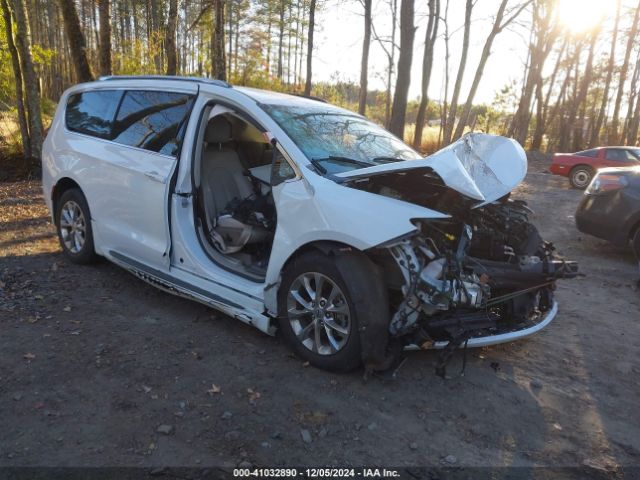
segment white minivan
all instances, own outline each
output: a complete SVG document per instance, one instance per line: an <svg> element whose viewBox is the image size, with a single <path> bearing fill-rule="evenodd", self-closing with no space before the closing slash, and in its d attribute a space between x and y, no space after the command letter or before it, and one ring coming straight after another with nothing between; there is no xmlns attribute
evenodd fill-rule
<svg viewBox="0 0 640 480"><path fill-rule="evenodd" d="M73 86L63 94L43 147L43 190L65 254L72 261L85 264L103 256L159 288L202 302L273 335L278 329L297 354L319 368L345 371L363 364L369 369L388 369L403 347L442 348L441 365L456 347L489 345L524 337L546 326L557 312L553 291L556 278L576 276L577 264L556 258L550 245L529 222L526 203L509 198L510 192L525 176L527 163L524 151L514 140L483 134L470 134L426 159L384 129L361 116L316 99L238 87L216 80L182 77L113 77Z"/></svg>

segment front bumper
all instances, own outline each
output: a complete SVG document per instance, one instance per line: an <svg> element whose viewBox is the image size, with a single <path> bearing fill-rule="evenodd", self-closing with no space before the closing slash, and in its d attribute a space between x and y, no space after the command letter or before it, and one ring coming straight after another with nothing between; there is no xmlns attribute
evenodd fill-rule
<svg viewBox="0 0 640 480"><path fill-rule="evenodd" d="M535 325L520 330L498 334L472 338L468 340L467 347L482 347L500 344L522 339L532 335L538 332L547 326L555 317L558 311L558 306L556 301L554 301L551 308L543 315ZM440 341L435 343L431 348L438 349L443 349L448 345L449 341ZM421 350L418 345L413 344L405 347L405 350Z"/></svg>

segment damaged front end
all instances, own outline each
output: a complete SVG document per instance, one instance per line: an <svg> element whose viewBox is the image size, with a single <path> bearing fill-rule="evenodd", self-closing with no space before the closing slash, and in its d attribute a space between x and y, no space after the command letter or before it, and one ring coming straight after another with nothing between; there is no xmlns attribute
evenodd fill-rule
<svg viewBox="0 0 640 480"><path fill-rule="evenodd" d="M556 308L553 295L556 280L577 276L577 263L557 258L552 244L543 240L537 229L528 219L531 211L523 201L509 199L510 192L526 173L526 158L520 146L508 139L486 135L466 137L411 169L403 168L387 169L353 177L346 182L348 186L406 201L449 214L447 219L414 219L415 231L404 237L379 246L370 253L384 269L390 294L392 316L388 333L399 345L423 348L443 348L436 373L444 377L446 362L456 348L494 338L515 339L534 331Z"/></svg>
<svg viewBox="0 0 640 480"><path fill-rule="evenodd" d="M444 364L453 351L473 338L487 337L526 330L538 324L554 306L553 292L557 278L573 278L577 273L577 263L555 258L553 245L542 240L537 230L527 219L528 209L523 202L506 200L487 205L471 213L466 220L436 221L418 220L419 233L387 247L402 277L402 281L389 328L390 334L401 340L403 345L416 345L422 348L445 344L438 370L439 375L444 375Z"/></svg>

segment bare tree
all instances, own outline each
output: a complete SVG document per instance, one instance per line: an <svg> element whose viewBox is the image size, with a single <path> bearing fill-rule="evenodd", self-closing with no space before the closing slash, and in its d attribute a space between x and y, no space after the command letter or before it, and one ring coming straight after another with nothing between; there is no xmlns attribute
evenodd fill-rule
<svg viewBox="0 0 640 480"><path fill-rule="evenodd" d="M420 148L422 143L422 139L427 107L429 102L428 91L433 63L433 55L435 43L437 38L440 10L440 0L429 0L429 14L425 37L425 45L422 66L421 98L417 113L413 144L414 148Z"/></svg>
<svg viewBox="0 0 640 480"><path fill-rule="evenodd" d="M438 148L442 143L442 139L444 127L447 118L448 110L448 96L450 81L450 70L449 66L450 54L449 41L450 41L449 18L449 7L450 3L449 0L445 0L445 8L443 20L444 28L445 57L444 66L444 91L442 97L440 116L440 126L438 136Z"/></svg>
<svg viewBox="0 0 640 480"><path fill-rule="evenodd" d="M169 8L166 31L165 44L167 63L167 69L166 71L167 75L177 75L177 61L176 38L176 33L178 9L177 0L169 0Z"/></svg>
<svg viewBox="0 0 640 480"><path fill-rule="evenodd" d="M503 22L505 11L509 0L501 0L492 28L484 44L480 60L473 79L463 110L452 138L452 140L456 140L462 136L464 129L468 123L473 101L484 72L484 68L491 53L491 49L496 36L500 33L519 16L522 11L530 4L532 0L525 1Z"/></svg>
<svg viewBox="0 0 640 480"><path fill-rule="evenodd" d="M392 79L394 74L395 54L397 46L395 41L397 25L397 0L389 0L389 3L391 15L391 35L389 39L384 38L378 35L375 28L375 25L372 21L372 33L375 40L377 41L387 57L386 82L385 107L385 126L388 127L390 122L391 110L391 100L392 96L391 92L392 86Z"/></svg>
<svg viewBox="0 0 640 480"><path fill-rule="evenodd" d="M16 91L16 103L18 116L18 120L21 137L21 141L25 157L29 158L32 156L27 119L24 102L22 71L18 51L15 44L13 34L11 10L7 0L0 0L0 7L2 11L5 26L5 30L7 41L7 46L11 57Z"/></svg>
<svg viewBox="0 0 640 480"><path fill-rule="evenodd" d="M36 158L41 158L41 152L43 136L42 135L42 124L40 102L40 95L38 83L38 78L35 71L31 53L31 39L28 16L24 0L14 0L14 13L16 24L16 45L21 64L25 90L26 109L28 116L29 134L30 148L32 156Z"/></svg>
<svg viewBox="0 0 640 480"><path fill-rule="evenodd" d="M74 0L59 0L60 7L64 22L66 34L71 52L72 62L75 69L77 80L81 82L93 81L93 76L87 59L85 39L81 29L79 20L75 5Z"/></svg>
<svg viewBox="0 0 640 480"><path fill-rule="evenodd" d="M99 16L99 55L100 75L112 75L111 44L111 32L110 9L110 0L98 0Z"/></svg>
<svg viewBox="0 0 640 480"><path fill-rule="evenodd" d="M592 147L598 143L601 129L605 118L606 108L609 101L609 91L614 69L615 55L621 6L621 0L617 0L616 12L610 47L610 53L606 71L607 72L603 94L601 103L594 127L592 128L591 135L589 142L589 146Z"/></svg>
<svg viewBox="0 0 640 480"><path fill-rule="evenodd" d="M285 16L285 0L280 0L279 5L279 30L278 51L277 74L278 77L281 81L283 77L283 42L284 38Z"/></svg>
<svg viewBox="0 0 640 480"><path fill-rule="evenodd" d="M579 143L581 142L582 132L584 125L580 122L576 122L576 116L581 105L585 101L592 75L594 52L597 38L600 30L596 29L591 35L591 39L589 45L588 55L584 72L580 80L576 73L575 78L576 91L575 95L568 104L563 116L563 121L560 130L558 148L564 152L568 149L572 141L575 143L577 138ZM582 51L582 41L576 43L576 51ZM576 71L580 61L576 61L575 65Z"/></svg>
<svg viewBox="0 0 640 480"><path fill-rule="evenodd" d="M536 85L536 124L531 146L531 150L540 150L542 143L548 119L550 100L557 76L561 66L565 50L568 42L565 40L560 47L552 74L548 80L547 90L546 95L543 95L544 82L540 76ZM560 98L566 88L566 81L561 88Z"/></svg>
<svg viewBox="0 0 640 480"><path fill-rule="evenodd" d="M531 115L531 105L535 88L541 80L543 70L546 60L554 45L558 35L558 30L556 24L555 3L550 0L533 0L532 41L529 48L529 55L528 66L522 93L517 109L510 126L508 135L514 137L519 143L524 144L527 140Z"/></svg>
<svg viewBox="0 0 640 480"><path fill-rule="evenodd" d="M313 47L313 42L315 23L315 18L316 0L311 0L309 10L308 40L307 42L306 73L305 89L304 91L305 95L311 95L312 79L312 69Z"/></svg>
<svg viewBox="0 0 640 480"><path fill-rule="evenodd" d="M400 51L398 61L396 84L394 95L393 104L389 126L389 130L400 138L404 136L405 119L406 113L408 92L410 84L411 69L415 34L414 17L414 0L402 0L400 11Z"/></svg>
<svg viewBox="0 0 640 480"><path fill-rule="evenodd" d="M445 145L450 143L457 112L458 101L464 73L466 67L469 43L472 11L474 4L473 0L466 0L465 9L465 15L463 41L462 50L458 70L447 117L443 132L443 142Z"/></svg>
<svg viewBox="0 0 640 480"><path fill-rule="evenodd" d="M626 117L625 140L626 144L631 145L636 145L638 140L638 129L640 122L640 49L637 54L634 73L632 77L630 98L628 100L628 108Z"/></svg>
<svg viewBox="0 0 640 480"><path fill-rule="evenodd" d="M226 80L226 66L225 51L224 28L225 23L224 12L225 0L214 0L214 30L212 33L211 41L212 69L211 74L213 78L221 80Z"/></svg>
<svg viewBox="0 0 640 480"><path fill-rule="evenodd" d="M362 0L364 5L364 37L363 42L361 63L360 82L359 104L358 113L364 115L366 111L366 107L368 88L368 63L371 37L372 15L372 0Z"/></svg>
<svg viewBox="0 0 640 480"><path fill-rule="evenodd" d="M609 141L610 144L615 144L620 142L620 138L618 130L620 110L629 63L631 53L636 43L636 37L638 30L638 24L640 17L640 2L636 7L631 27L628 35L624 58L620 71L619 81L612 119L610 128Z"/></svg>

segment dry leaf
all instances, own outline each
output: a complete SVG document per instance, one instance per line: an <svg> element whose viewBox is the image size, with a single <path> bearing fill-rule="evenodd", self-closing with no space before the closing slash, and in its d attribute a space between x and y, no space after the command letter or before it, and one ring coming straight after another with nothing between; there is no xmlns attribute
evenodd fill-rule
<svg viewBox="0 0 640 480"><path fill-rule="evenodd" d="M249 401L250 403L254 403L255 401L261 397L261 395L258 391L254 391L254 390L250 388L246 390L249 394Z"/></svg>
<svg viewBox="0 0 640 480"><path fill-rule="evenodd" d="M212 384L212 385L211 389L207 390L207 393L211 395L216 394L218 394L222 392L221 387L217 386L219 385Z"/></svg>

